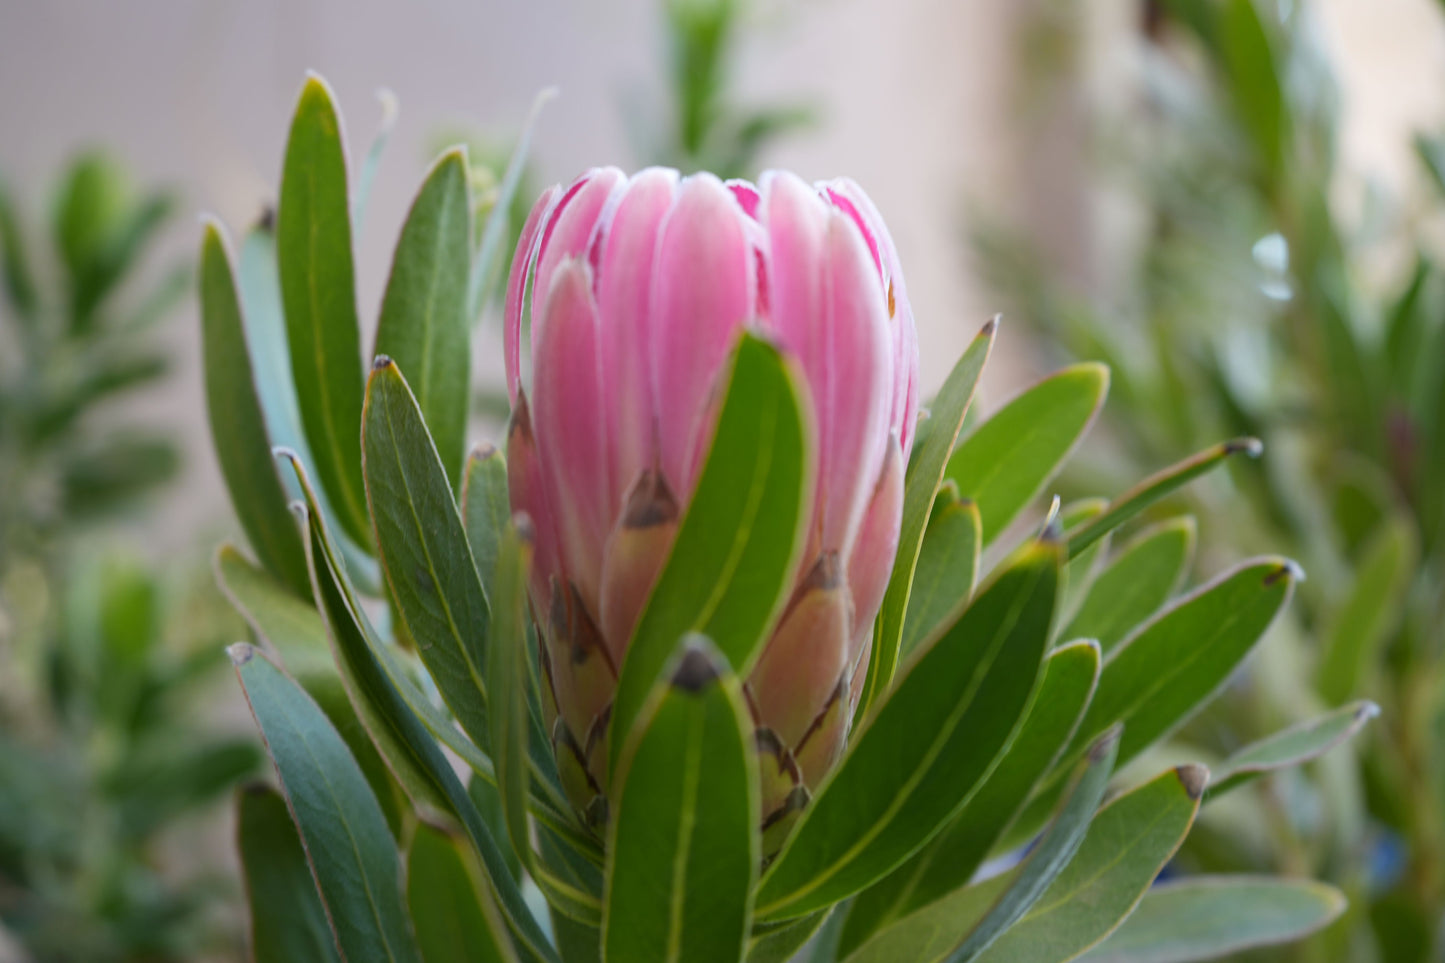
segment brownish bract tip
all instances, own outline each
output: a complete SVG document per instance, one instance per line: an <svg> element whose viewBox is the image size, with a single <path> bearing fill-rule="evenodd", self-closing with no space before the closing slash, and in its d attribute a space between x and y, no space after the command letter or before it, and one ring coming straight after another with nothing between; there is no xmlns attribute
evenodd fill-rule
<svg viewBox="0 0 1445 963"><path fill-rule="evenodd" d="M1199 800L1208 784L1210 775L1207 767L1197 764L1186 764L1176 768L1176 774L1187 795L1193 800Z"/></svg>

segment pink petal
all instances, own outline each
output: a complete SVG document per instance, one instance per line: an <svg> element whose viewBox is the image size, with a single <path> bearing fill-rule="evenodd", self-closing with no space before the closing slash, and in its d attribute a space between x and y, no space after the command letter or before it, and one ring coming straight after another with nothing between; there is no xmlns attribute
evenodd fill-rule
<svg viewBox="0 0 1445 963"><path fill-rule="evenodd" d="M532 208L520 234L510 271L504 306L504 352L507 384L510 400L515 405L520 385L521 375L520 350L523 300L527 282L533 262L533 255L540 225L561 192L560 185L553 185L544 191Z"/></svg>
<svg viewBox="0 0 1445 963"><path fill-rule="evenodd" d="M622 498L643 471L655 464L654 437L654 408L649 360L648 307L661 224L674 199L678 179L675 171L652 167L636 175L621 194L601 246L597 280L597 296L602 334L601 341L604 400L608 407L609 434L613 441L613 493Z"/></svg>
<svg viewBox="0 0 1445 963"><path fill-rule="evenodd" d="M707 173L684 179L675 202L662 225L651 294L649 320L653 346L652 369L658 427L659 459L670 485L684 503L690 497L693 479L689 464L694 434L699 432L704 405L730 349L736 331L755 316L755 279L752 256L738 203L718 179Z"/></svg>
<svg viewBox="0 0 1445 963"><path fill-rule="evenodd" d="M526 514L531 521L535 535L530 585L533 605L540 612L546 612L550 597L549 585L554 578L564 584L567 578L561 567L561 551L556 528L556 519L551 509L537 449L528 400L524 391L519 390L513 406L512 418L508 428L506 462L511 511L515 514Z"/></svg>
<svg viewBox="0 0 1445 963"><path fill-rule="evenodd" d="M538 306L545 304L550 292L554 274L564 261L571 258L585 258L593 232L612 193L625 183L626 177L619 169L609 167L590 170L573 185L555 207L544 228L537 249L535 275L533 285L533 342L539 337Z"/></svg>
<svg viewBox="0 0 1445 963"><path fill-rule="evenodd" d="M570 258L557 268L545 306L535 324L533 418L550 504L555 508L565 567L591 613L596 613L603 548L612 523L612 498L607 437L604 431L596 307L592 297L590 272L584 263Z"/></svg>
<svg viewBox="0 0 1445 963"><path fill-rule="evenodd" d="M855 642L859 634L870 635L872 624L883 599L896 557L900 529L904 484L904 464L901 449L896 438L890 438L883 468L874 489L848 561L848 579L855 612L854 636Z"/></svg>
<svg viewBox="0 0 1445 963"><path fill-rule="evenodd" d="M823 504L822 535L824 549L848 553L882 465L888 431L892 357L887 310L864 240L853 221L835 212L829 216L826 243L827 261L826 322L831 339L826 406L819 425L823 441L820 461L819 490Z"/></svg>

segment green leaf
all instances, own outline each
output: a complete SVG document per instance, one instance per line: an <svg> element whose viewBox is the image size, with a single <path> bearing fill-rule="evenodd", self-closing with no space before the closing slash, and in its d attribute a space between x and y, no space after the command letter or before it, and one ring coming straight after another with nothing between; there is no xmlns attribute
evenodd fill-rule
<svg viewBox="0 0 1445 963"><path fill-rule="evenodd" d="M15 206L13 197L4 182L0 180L0 277L3 277L6 293L16 317L28 322L35 318L38 307L38 296L18 213Z"/></svg>
<svg viewBox="0 0 1445 963"><path fill-rule="evenodd" d="M928 840L977 790L1025 711L1047 646L1062 559L1062 546L1051 539L1026 545L947 630L917 651L899 681L852 740L849 751L809 805L794 832L761 881L758 914L764 920L788 919L821 909L867 887L894 869Z"/></svg>
<svg viewBox="0 0 1445 963"><path fill-rule="evenodd" d="M1069 560L1063 571L1059 617L1055 624L1060 630L1077 612L1081 602L1091 587L1098 572L1100 557L1109 550L1110 537L1106 536ZM1090 497L1062 505L1057 513L1057 523L1062 531L1066 532L1101 514L1107 508L1108 500L1098 497ZM1078 638L1061 633L1056 629L1055 638Z"/></svg>
<svg viewBox="0 0 1445 963"><path fill-rule="evenodd" d="M977 505L970 500L958 498L952 490L946 489L939 494L927 526L915 569L912 588L909 594L899 657L906 657L927 637L939 628L951 613L966 603L974 588L979 562L981 543L981 521Z"/></svg>
<svg viewBox="0 0 1445 963"><path fill-rule="evenodd" d="M1150 476L1113 500L1106 511L1092 519L1075 531L1068 532L1070 558L1075 557L1099 539L1188 482L1216 468L1231 455L1241 452L1256 458L1263 450L1262 442L1252 438L1241 438L1214 445Z"/></svg>
<svg viewBox="0 0 1445 963"><path fill-rule="evenodd" d="M517 959L499 913L492 900L480 867L463 841L448 832L423 822L418 825L408 853L406 894L419 948L424 963L508 963Z"/></svg>
<svg viewBox="0 0 1445 963"><path fill-rule="evenodd" d="M1412 521L1398 513L1388 515L1361 551L1349 590L1333 613L1316 677L1316 687L1327 704L1338 705L1360 692L1367 682L1365 675L1401 618L1403 600L1415 573L1415 560L1418 554L1416 529Z"/></svg>
<svg viewBox="0 0 1445 963"><path fill-rule="evenodd" d="M396 673L383 649L373 647L373 635L363 614L352 610L316 516L307 514L311 530L312 564L317 583L318 604L329 620L335 654L354 704L382 754L414 802L459 821L482 860L519 953L524 960L556 960L508 869L507 860L448 760L394 680Z"/></svg>
<svg viewBox="0 0 1445 963"><path fill-rule="evenodd" d="M399 115L399 102L394 93L386 88L378 88L377 93L382 115L378 128L361 166L352 200L352 217L355 233L361 234L373 183L382 158Z"/></svg>
<svg viewBox="0 0 1445 963"><path fill-rule="evenodd" d="M341 963L326 911L317 890L308 860L285 800L278 792L258 782L237 790L237 846L241 861L250 916L249 943L250 959L270 963Z"/></svg>
<svg viewBox="0 0 1445 963"><path fill-rule="evenodd" d="M276 226L279 273L292 369L302 421L320 483L334 501L342 526L359 545L368 545L370 540L361 470L360 432L363 389L351 232L347 192L347 168L339 115L326 82L310 74L299 99L287 143Z"/></svg>
<svg viewBox="0 0 1445 963"><path fill-rule="evenodd" d="M1120 730L1116 726L1094 743L1073 777L1055 818L1011 877L1010 883L979 922L970 930L962 945L949 956L949 963L965 963L980 956L1028 912L1065 869L1080 849L1106 789L1116 755Z"/></svg>
<svg viewBox="0 0 1445 963"><path fill-rule="evenodd" d="M174 477L180 468L180 453L169 439L147 435L116 432L67 454L61 467L60 488L64 511L74 516L95 516L114 511Z"/></svg>
<svg viewBox="0 0 1445 963"><path fill-rule="evenodd" d="M1344 911L1347 901L1336 888L1311 881L1242 876L1193 877L1157 886L1148 892L1125 923L1099 947L1081 958L1082 963L1186 963L1228 956L1244 950L1294 941L1326 926Z"/></svg>
<svg viewBox="0 0 1445 963"><path fill-rule="evenodd" d="M742 333L732 354L726 390L712 444L668 559L647 602L622 662L610 725L609 769L613 776L641 706L681 637L692 631L709 637L735 672L747 676L792 590L809 519L815 471L814 422L800 375L775 346L749 332Z"/></svg>
<svg viewBox="0 0 1445 963"><path fill-rule="evenodd" d="M1319 717L1285 729L1239 750L1221 764L1209 787L1208 801L1266 773L1299 765L1319 757L1352 737L1369 721L1379 715L1379 707L1371 701L1361 701L1343 706Z"/></svg>
<svg viewBox="0 0 1445 963"><path fill-rule="evenodd" d="M1267 178L1280 177L1287 141L1287 106L1279 72L1262 22L1253 0L1227 0L1223 3L1219 24L1219 38L1233 102L1245 129L1254 142Z"/></svg>
<svg viewBox="0 0 1445 963"><path fill-rule="evenodd" d="M314 604L302 601L271 575L255 566L233 545L224 542L213 557L213 567L219 588L252 629L281 659L286 669L297 677L317 672L335 672L324 624Z"/></svg>
<svg viewBox="0 0 1445 963"><path fill-rule="evenodd" d="M367 961L419 961L400 893L400 862L383 813L349 750L316 704L298 686L251 646L240 642L229 650L250 706L271 755L335 931L342 956L351 963Z"/></svg>
<svg viewBox="0 0 1445 963"><path fill-rule="evenodd" d="M618 768L617 811L611 816L602 942L604 959L618 963L641 960L734 963L744 954L750 929L751 897L760 858L760 796L750 717L737 678L729 670L724 656L699 636L686 637L640 713Z"/></svg>
<svg viewBox="0 0 1445 963"><path fill-rule="evenodd" d="M1093 642L1081 641L1056 648L1046 661L1043 676L1021 728L983 785L932 841L883 881L860 894L853 902L841 937L840 950L845 955L890 921L912 913L947 897L967 884L1023 806L1035 784L1044 776L1068 741L1094 691L1099 671L1099 648Z"/></svg>
<svg viewBox="0 0 1445 963"><path fill-rule="evenodd" d="M1077 854L1027 914L977 958L982 963L1065 963L1100 942L1128 916L1186 836L1194 820L1208 773L1201 766L1185 766L1166 772L1112 802L1097 813Z"/></svg>
<svg viewBox="0 0 1445 963"><path fill-rule="evenodd" d="M1134 628L1160 608L1180 588L1192 556L1196 533L1194 519L1186 516L1170 519L1143 531L1120 550L1095 580L1078 612L1061 634L1062 639L1091 638L1097 641L1105 654L1111 653Z"/></svg>
<svg viewBox="0 0 1445 963"><path fill-rule="evenodd" d="M232 271L219 224L208 222L201 246L200 286L205 382L213 443L236 512L249 541L262 563L295 593L304 598L310 595L304 551L271 455L271 446L254 382Z"/></svg>
<svg viewBox="0 0 1445 963"><path fill-rule="evenodd" d="M1026 390L977 427L959 443L948 462L945 477L957 484L959 494L976 502L982 519L983 545L990 544L1043 489L1077 445L1108 395L1108 368L1098 363L1085 363L1066 368Z"/></svg>
<svg viewBox="0 0 1445 963"><path fill-rule="evenodd" d="M379 355L367 387L362 436L366 488L383 569L408 636L413 639L444 700L472 739L485 751L488 746L485 685L481 673L486 664L489 609L447 476L408 384L388 358Z"/></svg>
<svg viewBox="0 0 1445 963"><path fill-rule="evenodd" d="M461 511L465 532L486 597L493 600L496 596L492 581L496 573L498 547L511 519L506 462L501 452L490 444L477 446L469 455L465 464L462 490Z"/></svg>
<svg viewBox="0 0 1445 963"><path fill-rule="evenodd" d="M498 188L484 228L477 255L471 267L468 289L468 317L474 321L479 318L490 294L488 287L496 273L495 266L504 253L503 249L510 210L524 173L533 135L543 107L557 92L555 88L545 88L535 96L526 121Z"/></svg>
<svg viewBox="0 0 1445 963"><path fill-rule="evenodd" d="M986 323L950 372L933 403L928 420L920 425L917 442L907 468L898 549L887 589L876 620L866 678L854 716L855 724L863 719L873 704L890 688L897 666L912 586L926 528L947 463L995 339L998 317Z"/></svg>
<svg viewBox="0 0 1445 963"><path fill-rule="evenodd" d="M814 937L829 919L830 911L825 910L779 926L759 934L756 927L745 958L746 963L788 963L798 957L798 951Z"/></svg>
<svg viewBox="0 0 1445 963"><path fill-rule="evenodd" d="M877 933L857 950L846 955L847 963L885 963L892 960L940 961L946 958L952 963L973 959L1023 915L1075 854L1107 786L1117 745L1117 731L1101 739L1087 761L1080 763L1070 790L1049 830L1016 870L976 885L958 888L951 894Z"/></svg>
<svg viewBox="0 0 1445 963"><path fill-rule="evenodd" d="M1096 694L1065 758L1072 761L1097 735L1119 721L1126 725L1118 754L1121 766L1178 726L1219 689L1253 648L1287 601L1301 572L1294 563L1283 559L1266 557L1241 564L1174 603L1127 638L1103 667Z"/></svg>
<svg viewBox="0 0 1445 963"><path fill-rule="evenodd" d="M398 241L381 308L374 354L389 356L406 375L453 488L460 483L469 401L470 367L470 327L466 312L467 278L470 259L471 205L465 149L448 150L433 166L414 201Z"/></svg>

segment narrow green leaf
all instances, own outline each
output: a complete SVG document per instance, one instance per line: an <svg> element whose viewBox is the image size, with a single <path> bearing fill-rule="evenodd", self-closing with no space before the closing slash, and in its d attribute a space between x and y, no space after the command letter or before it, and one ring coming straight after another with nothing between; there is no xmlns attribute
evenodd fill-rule
<svg viewBox="0 0 1445 963"><path fill-rule="evenodd" d="M752 893L760 857L760 798L750 719L737 678L729 670L724 656L702 637L690 636L679 645L679 652L649 696L618 767L617 808L611 819L602 942L604 959L616 963L641 960L734 963L745 953L750 927Z"/></svg>
<svg viewBox="0 0 1445 963"><path fill-rule="evenodd" d="M976 502L983 522L983 545L990 544L1041 491L1077 445L1108 395L1108 368L1098 363L1085 363L1066 368L1024 391L977 427L959 443L949 460L944 476L956 483L960 494Z"/></svg>
<svg viewBox="0 0 1445 963"><path fill-rule="evenodd" d="M1338 917L1346 907L1344 895L1331 886L1311 881L1242 876L1192 877L1151 888L1122 926L1099 947L1081 958L1081 963L1181 963L1225 957L1245 950L1291 942L1323 928Z"/></svg>
<svg viewBox="0 0 1445 963"><path fill-rule="evenodd" d="M1341 707L1323 715L1283 730L1239 750L1222 763L1208 788L1208 801L1266 773L1299 765L1319 757L1352 737L1369 721L1379 715L1379 707L1371 701L1359 701Z"/></svg>
<svg viewBox="0 0 1445 963"><path fill-rule="evenodd" d="M815 464L813 415L799 374L774 345L746 331L735 347L714 438L669 557L652 592L623 659L611 718L609 764L612 775L641 706L681 637L692 631L709 637L736 672L746 677L792 591L811 508Z"/></svg>
<svg viewBox="0 0 1445 963"><path fill-rule="evenodd" d="M517 959L503 921L489 893L481 870L464 841L446 831L422 822L416 829L408 852L406 894L419 948L424 963L510 963Z"/></svg>
<svg viewBox="0 0 1445 963"><path fill-rule="evenodd" d="M766 921L793 918L821 909L867 887L891 871L928 840L978 789L1024 713L1048 644L1063 547L1051 539L1026 545L947 630L919 649L899 681L853 739L849 751L815 797L761 883L758 916Z"/></svg>
<svg viewBox="0 0 1445 963"><path fill-rule="evenodd" d="M995 317L985 324L953 368L934 400L928 420L919 427L919 440L908 462L898 549L888 586L875 623L872 650L864 685L854 716L855 724L863 719L873 705L891 686L897 667L912 585L926 527L950 455L975 392L980 374L993 346L999 319Z"/></svg>
<svg viewBox="0 0 1445 963"><path fill-rule="evenodd" d="M1333 614L1316 678L1316 687L1327 704L1338 705L1359 692L1367 680L1364 676L1401 617L1403 599L1415 574L1415 559L1418 554L1416 530L1411 520L1396 513L1387 517L1362 549L1349 590Z"/></svg>
<svg viewBox="0 0 1445 963"><path fill-rule="evenodd" d="M250 960L271 963L341 963L326 911L317 890L308 860L285 800L274 790L260 782L241 787L237 792L237 846L241 861L250 916L249 941Z"/></svg>
<svg viewBox="0 0 1445 963"><path fill-rule="evenodd" d="M351 610L315 516L310 516L313 573L317 584L317 602L328 619L335 655L359 715L365 720L378 748L416 804L459 821L482 860L519 953L525 961L556 959L508 870L506 858L448 760L420 718L400 692L384 650L374 649L364 615ZM487 761L487 775L494 779Z"/></svg>
<svg viewBox="0 0 1445 963"><path fill-rule="evenodd" d="M1095 696L1065 758L1070 760L1102 731L1120 721L1126 725L1118 755L1121 766L1179 725L1222 686L1262 636L1287 601L1300 574L1294 562L1266 557L1241 564L1172 604L1123 642L1104 666Z"/></svg>
<svg viewBox="0 0 1445 963"><path fill-rule="evenodd" d="M399 115L399 101L393 92L386 88L379 88L376 93L381 109L381 120L360 169L352 201L352 220L356 234L361 235L372 186L381 160Z"/></svg>
<svg viewBox="0 0 1445 963"><path fill-rule="evenodd" d="M363 383L347 186L347 169L340 119L329 88L317 75L310 75L299 98L286 149L276 226L279 273L293 376L305 432L319 480L334 502L343 528L362 546L370 543L361 468L360 432Z"/></svg>
<svg viewBox="0 0 1445 963"><path fill-rule="evenodd" d="M1054 819L1015 872L1008 886L969 933L962 945L949 956L949 963L965 963L978 957L1027 913L1068 865L1080 848L1107 786L1117 752L1120 729L1116 726L1092 745L1084 761L1079 764Z"/></svg>
<svg viewBox="0 0 1445 963"><path fill-rule="evenodd" d="M38 299L34 277L30 265L19 216L11 193L4 182L0 180L0 273L3 277L6 293L16 316L25 321L32 321L36 315Z"/></svg>
<svg viewBox="0 0 1445 963"><path fill-rule="evenodd" d="M1043 677L1022 726L985 782L938 836L883 881L860 894L853 903L839 944L844 956L889 922L935 903L968 883L1024 804L1036 783L1044 776L1070 738L1095 688L1099 669L1099 648L1090 641L1079 641L1056 648L1045 663Z"/></svg>
<svg viewBox="0 0 1445 963"><path fill-rule="evenodd" d="M1077 613L1060 636L1064 638L1091 638L1097 641L1105 654L1112 652L1133 629L1160 608L1179 588L1185 576L1195 543L1196 527L1192 517L1185 516L1167 520L1140 533L1115 555L1094 582Z"/></svg>
<svg viewBox="0 0 1445 963"><path fill-rule="evenodd" d="M1150 476L1113 500L1107 510L1078 529L1068 533L1070 558L1076 556L1099 539L1188 482L1216 468L1231 455L1241 452L1257 458L1264 448L1256 438L1241 438L1215 445Z"/></svg>
<svg viewBox="0 0 1445 963"><path fill-rule="evenodd" d="M499 543L511 519L511 513L507 483L507 468L503 454L490 444L482 444L473 449L465 463L462 491L461 512L467 538L487 599L495 599L495 589L491 581L495 577Z"/></svg>
<svg viewBox="0 0 1445 963"><path fill-rule="evenodd" d="M303 548L271 455L271 446L253 378L233 275L221 228L216 222L206 223L200 254L201 307L206 393L213 442L236 514L248 539L262 563L298 596L309 597Z"/></svg>
<svg viewBox="0 0 1445 963"><path fill-rule="evenodd" d="M487 287L496 273L495 267L502 256L509 214L525 168L533 135L543 107L557 94L556 88L545 88L535 96L528 116L498 188L491 212L485 224L477 255L472 264L468 288L468 317L474 322L479 318L490 293Z"/></svg>
<svg viewBox="0 0 1445 963"><path fill-rule="evenodd" d="M286 669L298 678L312 672L335 671L326 637L325 626L314 605L299 599L270 574L256 567L231 544L225 542L217 551L212 562L217 582L222 592L255 632L281 659Z"/></svg>
<svg viewBox="0 0 1445 963"><path fill-rule="evenodd" d="M362 436L366 489L384 573L405 628L449 708L474 741L487 750L486 688L481 674L486 664L489 609L448 479L415 399L397 366L384 356L378 357L367 387Z"/></svg>
<svg viewBox="0 0 1445 963"><path fill-rule="evenodd" d="M1069 560L1062 574L1061 598L1055 638L1071 639L1081 637L1059 631L1072 619L1097 576L1101 556L1109 550L1110 536L1106 536ZM1098 497L1090 497L1062 505L1056 518L1061 531L1066 532L1087 522L1107 509L1108 500Z"/></svg>
<svg viewBox="0 0 1445 963"><path fill-rule="evenodd" d="M1288 112L1280 76L1268 38L1253 0L1225 0L1219 20L1219 38L1233 102L1242 124L1254 143L1266 175L1271 178L1279 176L1285 153Z"/></svg>
<svg viewBox="0 0 1445 963"><path fill-rule="evenodd" d="M825 910L779 926L760 934L756 928L745 958L746 963L788 963L798 957L798 951L814 937L829 919L831 910Z"/></svg>
<svg viewBox="0 0 1445 963"><path fill-rule="evenodd" d="M981 543L981 521L977 505L970 500L958 498L953 492L946 490L940 493L925 531L908 600L899 657L905 658L927 637L939 628L951 613L966 603L974 588L979 562Z"/></svg>
<svg viewBox="0 0 1445 963"><path fill-rule="evenodd" d="M467 276L470 260L471 202L465 149L459 147L443 154L430 171L412 205L397 244L381 308L374 354L389 356L406 375L453 489L460 483L469 401L470 369L470 326L466 312Z"/></svg>
<svg viewBox="0 0 1445 963"><path fill-rule="evenodd" d="M400 894L400 862L383 813L349 750L316 704L300 688L250 645L238 642L229 651L250 706L275 766L336 935L341 955L351 963L370 961L404 961L420 963Z"/></svg>
<svg viewBox="0 0 1445 963"><path fill-rule="evenodd" d="M1106 805L1095 817L1077 854L1029 912L977 958L982 963L1064 963L1099 943L1128 916L1186 836L1194 820L1208 774L1201 766L1185 766L1167 772Z"/></svg>

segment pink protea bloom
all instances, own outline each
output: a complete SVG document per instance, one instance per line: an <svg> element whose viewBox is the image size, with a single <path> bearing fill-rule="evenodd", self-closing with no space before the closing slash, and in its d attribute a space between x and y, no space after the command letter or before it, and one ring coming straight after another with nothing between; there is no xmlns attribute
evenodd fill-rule
<svg viewBox="0 0 1445 963"><path fill-rule="evenodd" d="M874 206L858 186L846 178L809 186L791 173L769 172L756 184L652 168L632 176L604 167L542 194L524 227L509 279L506 302L506 370L514 414L507 445L512 508L533 520L537 540L530 594L542 630L541 661L555 752L570 798L595 823L605 818L607 725L619 667L643 605L665 561L706 453L720 377L740 327L766 331L804 372L819 447L812 523L795 593L745 685L762 755L765 825L788 822L840 755L869 657L871 628L889 578L898 540L904 473L916 422L918 358L915 327L894 246ZM531 310L531 378L523 387L522 325Z"/></svg>

